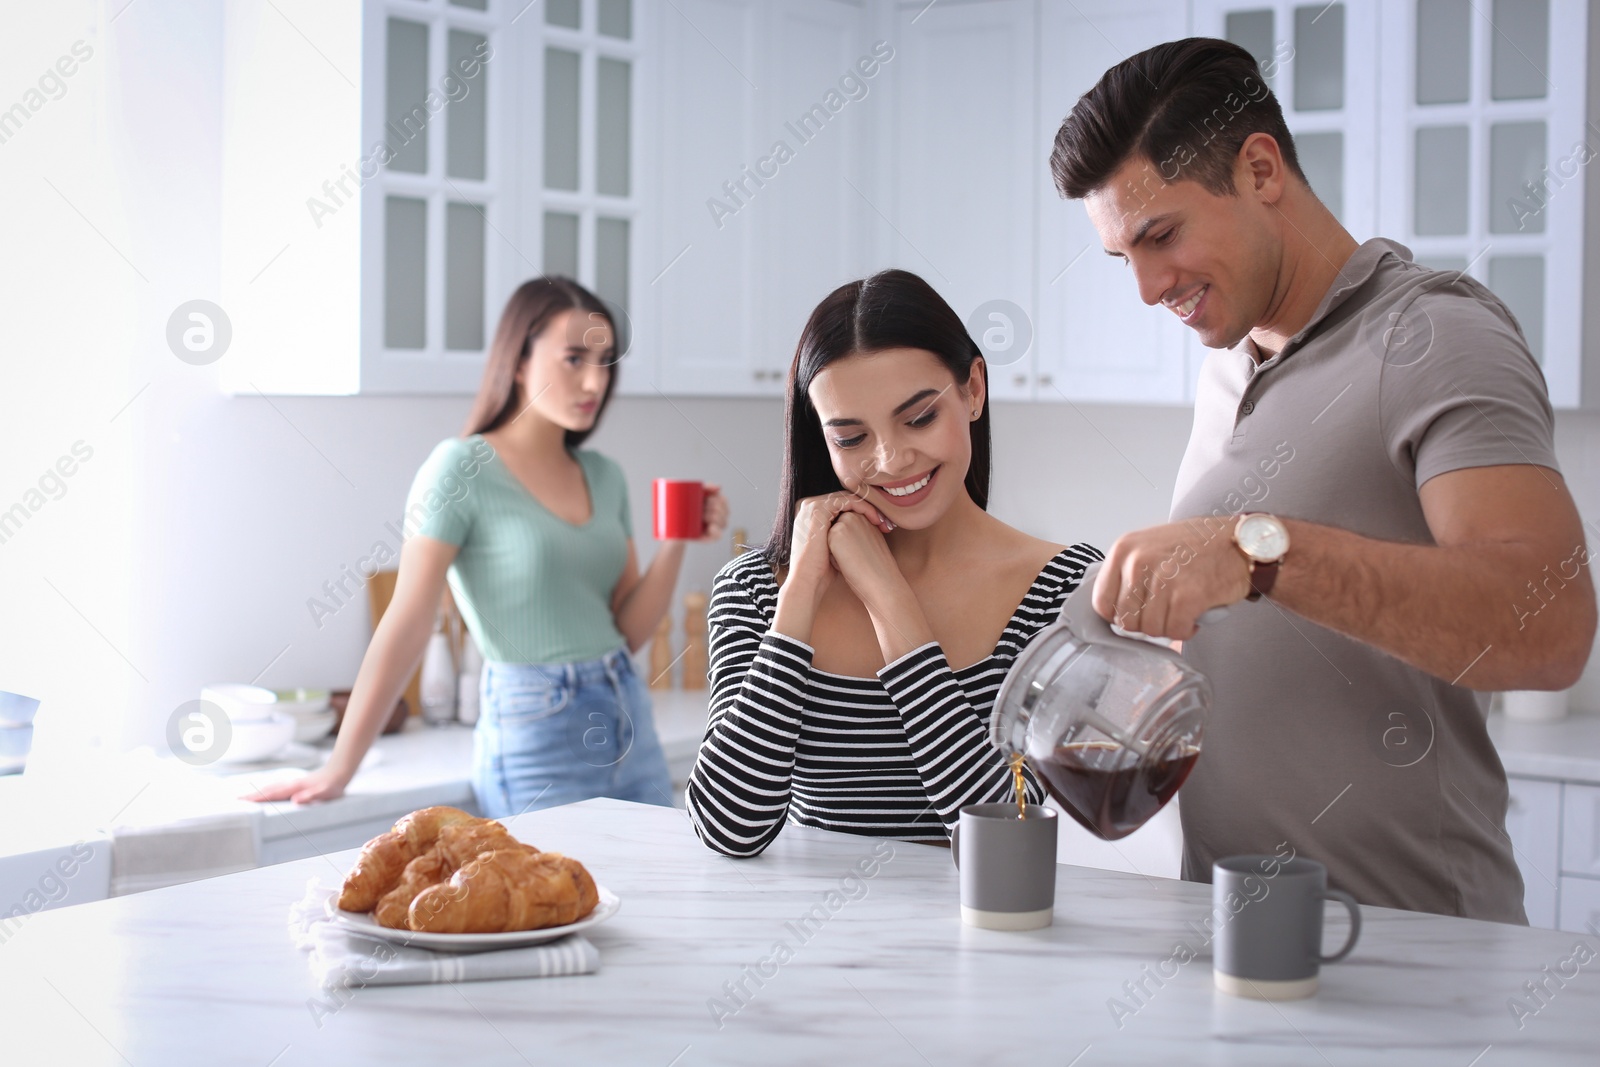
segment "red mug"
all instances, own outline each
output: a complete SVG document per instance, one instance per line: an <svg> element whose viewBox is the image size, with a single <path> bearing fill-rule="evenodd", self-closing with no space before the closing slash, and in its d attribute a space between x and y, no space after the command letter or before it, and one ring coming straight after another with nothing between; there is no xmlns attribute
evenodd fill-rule
<svg viewBox="0 0 1600 1067"><path fill-rule="evenodd" d="M657 478L652 482L652 497L653 535L656 540L696 540L704 535L704 482Z"/></svg>

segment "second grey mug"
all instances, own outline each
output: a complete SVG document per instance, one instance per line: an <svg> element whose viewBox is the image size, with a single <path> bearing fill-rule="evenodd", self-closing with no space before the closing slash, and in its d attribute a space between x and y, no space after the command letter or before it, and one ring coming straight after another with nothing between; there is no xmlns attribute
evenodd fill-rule
<svg viewBox="0 0 1600 1067"><path fill-rule="evenodd" d="M970 805L962 808L951 841L952 856L960 872L960 900L962 921L969 925L994 930L1030 930L1052 925L1057 847L1057 812L1036 802L1028 804L1025 818L1018 819L1015 802Z"/></svg>
<svg viewBox="0 0 1600 1067"><path fill-rule="evenodd" d="M1224 858L1213 863L1213 918L1218 925L1214 937L1213 975L1216 988L1231 995L1268 1000L1300 999L1317 991L1320 965L1341 960L1353 949L1361 931L1361 912L1352 895L1327 886L1327 868L1314 860L1266 855L1247 855ZM1351 928L1344 946L1333 955L1322 955L1324 901L1339 901L1349 910Z"/></svg>

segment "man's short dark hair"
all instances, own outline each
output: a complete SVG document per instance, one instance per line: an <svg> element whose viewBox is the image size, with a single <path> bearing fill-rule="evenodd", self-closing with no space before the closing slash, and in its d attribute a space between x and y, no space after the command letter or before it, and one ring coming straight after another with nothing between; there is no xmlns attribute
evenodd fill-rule
<svg viewBox="0 0 1600 1067"><path fill-rule="evenodd" d="M1119 167L1135 156L1146 157L1164 182L1193 179L1216 195L1234 195L1233 170L1240 149L1247 137L1259 132L1273 136L1290 171L1305 181L1282 111L1254 56L1239 45L1213 38L1190 38L1155 46L1112 67L1076 104L1059 128L1049 164L1056 186L1064 198L1080 199L1104 186Z"/></svg>

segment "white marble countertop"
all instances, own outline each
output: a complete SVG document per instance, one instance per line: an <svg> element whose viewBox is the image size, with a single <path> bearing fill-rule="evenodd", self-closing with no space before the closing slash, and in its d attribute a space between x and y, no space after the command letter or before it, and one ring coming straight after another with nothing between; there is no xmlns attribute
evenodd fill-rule
<svg viewBox="0 0 1600 1067"><path fill-rule="evenodd" d="M426 804L468 804L472 799L470 780L472 728L455 723L430 728L414 716L403 732L379 737L344 796L333 801L301 806L289 802L262 804L238 799L259 784L296 778L307 772L298 768L230 770L219 765L200 772L173 759L149 756L101 757L61 781L26 774L0 778L0 808L32 811L31 819L0 822L0 857L101 835L113 824L153 825L165 820L241 811L261 812L264 841L361 821L396 810L410 810ZM669 761L692 759L704 734L708 695L703 691L672 690L652 693L657 728ZM334 742L331 737L318 744L324 758Z"/></svg>
<svg viewBox="0 0 1600 1067"><path fill-rule="evenodd" d="M1234 999L1213 991L1206 952L1157 986L1147 978L1209 910L1209 886L1068 866L1059 868L1056 925L1028 933L980 932L958 922L956 874L945 849L788 827L761 858L734 862L702 847L681 811L602 800L525 814L511 824L520 838L579 857L623 900L619 915L589 932L603 959L599 973L577 977L353 990L334 1000L316 989L286 930L286 911L312 877L339 878L354 856L353 850L33 916L1 948L0 1034L8 1063L247 1065L470 1064L816 1064L828 1058L882 1064L1369 1064L1444 1065L1594 1064L1600 1034L1600 959L1591 959L1519 1027L1507 1003L1571 955L1581 936L1368 907L1362 940L1348 961L1324 968L1321 993L1309 1000L1275 1004ZM875 849L893 849L869 880L845 880ZM1117 1025L1110 999L1137 1007ZM802 939L794 925L809 914L822 916ZM1150 993L1134 1002L1125 986L1143 980ZM769 963L780 940L793 952L783 964ZM749 993L739 1006L728 993L741 980Z"/></svg>
<svg viewBox="0 0 1600 1067"><path fill-rule="evenodd" d="M1509 720L1497 713L1488 718L1489 731L1508 775L1600 784L1600 714L1577 714L1546 723Z"/></svg>
<svg viewBox="0 0 1600 1067"><path fill-rule="evenodd" d="M27 894L60 857L86 842L94 855L91 873L76 877L63 894L49 898L49 906L58 907L103 897L110 889L113 827L164 827L187 821L244 817L260 841L265 863L285 851L308 854L339 846L330 841L349 830L431 804L473 805L470 777L472 728L457 724L429 728L414 716L402 733L380 736L342 798L305 806L288 802L261 804L239 798L261 784L303 776L302 768L236 769L217 766L201 770L147 751L117 755L92 754L72 765L70 774L26 774L0 777L0 811L27 812L29 817L0 821L0 915ZM685 776L704 733L708 695L703 691L668 690L651 693L657 726L669 764ZM316 745L324 760L334 741L330 738Z"/></svg>

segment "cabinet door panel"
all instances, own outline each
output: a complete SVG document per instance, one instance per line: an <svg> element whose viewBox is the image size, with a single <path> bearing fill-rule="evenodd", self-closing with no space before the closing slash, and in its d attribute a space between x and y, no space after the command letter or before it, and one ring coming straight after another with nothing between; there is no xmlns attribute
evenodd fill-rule
<svg viewBox="0 0 1600 1067"><path fill-rule="evenodd" d="M750 355L755 337L750 282L755 269L753 219L759 207L759 193L737 191L742 167L756 164L755 138L758 74L758 9L750 0L682 0L661 13L658 115L661 157L654 281L659 318L657 386L668 395L748 393Z"/></svg>
<svg viewBox="0 0 1600 1067"><path fill-rule="evenodd" d="M1510 778L1510 797L1506 818L1506 828L1513 844L1525 887L1524 902L1531 926L1550 929L1556 928L1556 916L1561 800L1561 783L1515 778Z"/></svg>
<svg viewBox="0 0 1600 1067"><path fill-rule="evenodd" d="M1600 787L1569 784L1565 786L1561 867L1563 873L1600 877Z"/></svg>
<svg viewBox="0 0 1600 1067"><path fill-rule="evenodd" d="M1080 97L1115 63L1152 45L1184 36L1187 20L1186 5L1178 0L1146 1L1083 13L1077 6L1048 4L1043 6L1040 117L1032 162L1040 177L1039 267L1040 307L1039 358L1041 400L1075 399L1175 403L1189 399L1185 359L1189 347L1198 348L1176 316L1164 309L1143 304L1132 271L1107 255L1081 203L1061 200L1050 179L1047 160L1058 127Z"/></svg>
<svg viewBox="0 0 1600 1067"><path fill-rule="evenodd" d="M1019 0L992 0L987 3L903 6L897 11L896 56L890 68L896 91L895 151L889 173L892 201L876 205L892 222L889 262L923 276L966 322L991 301L1008 301L1027 315L1027 334L1035 333L1034 200L1045 171L1048 145L1035 136L1035 48L1032 4ZM991 354L990 386L998 398L1030 395L1034 342L1023 352L1016 329Z"/></svg>
<svg viewBox="0 0 1600 1067"><path fill-rule="evenodd" d="M772 6L762 76L764 102L756 145L761 158L776 155L779 144L793 153L788 161L767 166L768 178L748 208L756 225L758 342L750 357L756 392L780 394L802 329L813 308L835 287L869 272L870 262L865 251L875 217L862 194L872 196L869 163L874 119L883 120L882 65L867 79L853 69L858 60L873 53L864 8L832 0L785 0Z"/></svg>
<svg viewBox="0 0 1600 1067"><path fill-rule="evenodd" d="M1587 933L1600 932L1600 880L1566 876L1561 879L1561 904L1558 930Z"/></svg>

